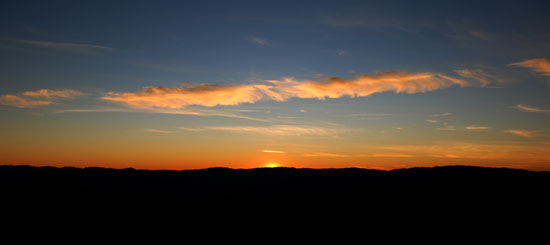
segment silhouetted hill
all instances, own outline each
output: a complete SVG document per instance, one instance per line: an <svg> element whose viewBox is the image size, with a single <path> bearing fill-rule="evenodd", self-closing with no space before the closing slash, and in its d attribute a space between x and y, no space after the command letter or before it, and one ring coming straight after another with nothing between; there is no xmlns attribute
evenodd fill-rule
<svg viewBox="0 0 550 245"><path fill-rule="evenodd" d="M514 169L459 166L402 169L387 171L360 169L310 169L276 168L240 169L216 168L178 171L93 168L10 166L0 166L0 191L3 195L28 193L29 194L90 195L100 196L104 195L140 197L167 197L180 200L270 199L344 198L363 199L374 194L399 194L448 192L467 194L546 195L550 186L550 172L538 172Z"/></svg>

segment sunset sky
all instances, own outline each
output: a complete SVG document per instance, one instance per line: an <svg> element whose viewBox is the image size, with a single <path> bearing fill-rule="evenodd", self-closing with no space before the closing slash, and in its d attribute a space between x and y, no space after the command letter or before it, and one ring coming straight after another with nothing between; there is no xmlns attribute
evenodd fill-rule
<svg viewBox="0 0 550 245"><path fill-rule="evenodd" d="M340 168L351 167L387 169L443 165L470 165L550 170L550 1L54 1L22 1L0 2L0 164L157 169L192 169L214 167L248 168L281 166L304 168Z"/></svg>

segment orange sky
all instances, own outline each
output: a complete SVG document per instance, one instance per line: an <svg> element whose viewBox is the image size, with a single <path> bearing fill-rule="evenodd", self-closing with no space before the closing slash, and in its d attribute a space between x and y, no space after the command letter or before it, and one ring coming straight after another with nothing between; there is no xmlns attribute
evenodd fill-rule
<svg viewBox="0 0 550 245"><path fill-rule="evenodd" d="M469 165L550 170L550 38L548 34L550 1L507 1L496 5L491 1L476 2L475 10L468 1L353 1L281 1L265 2L211 1L149 1L132 4L120 1L16 1L1 6L0 52L0 164L19 164L85 167L90 166L147 169L195 169L213 167L249 168L269 166L308 168L344 168L351 167L387 169L443 165Z"/></svg>

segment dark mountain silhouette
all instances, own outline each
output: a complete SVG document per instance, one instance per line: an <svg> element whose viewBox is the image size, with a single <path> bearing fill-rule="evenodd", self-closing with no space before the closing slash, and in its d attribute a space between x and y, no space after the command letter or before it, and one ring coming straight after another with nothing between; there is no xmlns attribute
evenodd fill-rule
<svg viewBox="0 0 550 245"><path fill-rule="evenodd" d="M216 168L178 171L156 170L114 169L92 167L88 168L62 167L0 166L0 193L5 196L10 194L23 195L96 196L139 197L151 198L164 197L180 200L196 200L283 199L315 199L320 198L363 199L377 193L386 195L420 193L451 193L493 195L538 195L545 196L550 186L550 172L538 172L515 169L454 166L402 169L387 171L351 168L347 169L310 169L276 168L240 169Z"/></svg>

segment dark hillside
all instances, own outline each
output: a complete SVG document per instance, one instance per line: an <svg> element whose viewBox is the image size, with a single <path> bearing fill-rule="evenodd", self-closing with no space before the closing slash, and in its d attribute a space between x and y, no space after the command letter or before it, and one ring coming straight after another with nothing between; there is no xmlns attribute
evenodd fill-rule
<svg viewBox="0 0 550 245"><path fill-rule="evenodd" d="M344 198L363 199L372 194L451 193L471 194L538 195L547 195L550 185L550 172L537 172L514 169L455 166L403 169L387 171L360 169L310 169L276 168L240 169L214 168L199 170L170 171L164 170L155 171L130 169L33 167L29 166L0 166L0 192L4 194L31 194L88 195L121 195L145 197L156 197L160 196L183 200L242 199L297 199L320 198Z"/></svg>

